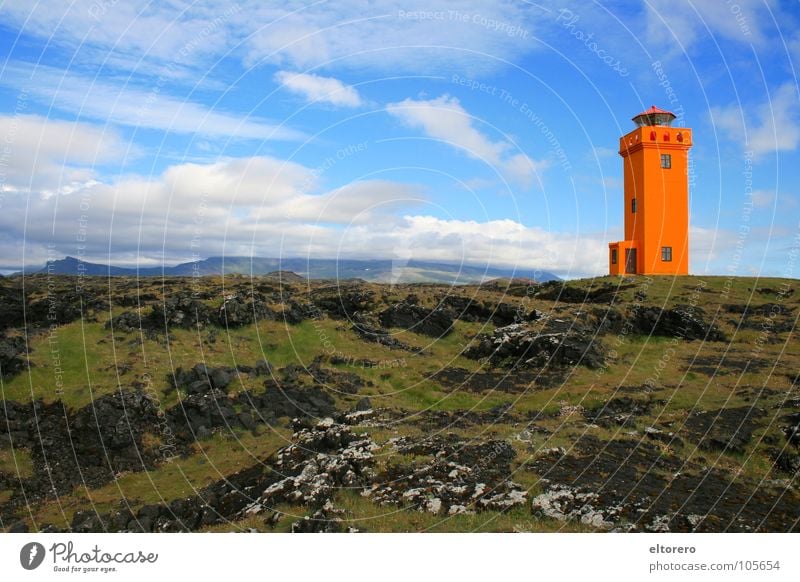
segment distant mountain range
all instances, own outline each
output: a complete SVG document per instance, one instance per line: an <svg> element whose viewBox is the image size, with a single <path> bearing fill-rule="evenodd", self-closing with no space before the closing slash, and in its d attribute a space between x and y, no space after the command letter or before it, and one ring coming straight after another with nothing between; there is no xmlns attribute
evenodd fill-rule
<svg viewBox="0 0 800 582"><path fill-rule="evenodd" d="M487 267L422 261L319 259L291 258L269 258L238 256L230 257L212 257L194 262L188 262L170 266L146 267L122 267L86 262L70 256L63 259L50 261L45 266L25 270L23 274L49 273L63 275L114 276L198 276L239 274L257 276L275 274L279 271L290 271L309 279L362 279L369 282L392 283L414 283L423 282L456 284L479 283L491 279L512 277L534 279L541 282L560 279L552 273L544 271Z"/></svg>

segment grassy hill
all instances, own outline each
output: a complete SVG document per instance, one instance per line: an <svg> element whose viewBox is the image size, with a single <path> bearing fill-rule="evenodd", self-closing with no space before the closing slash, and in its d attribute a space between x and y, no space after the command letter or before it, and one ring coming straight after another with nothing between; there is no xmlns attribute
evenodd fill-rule
<svg viewBox="0 0 800 582"><path fill-rule="evenodd" d="M515 278L468 286L309 281L269 277L83 278L41 275L0 279L0 528L10 531L348 531L796 531L800 514L796 475L800 465L800 345L795 334L800 302L796 280L711 277L597 279L537 284Z"/></svg>

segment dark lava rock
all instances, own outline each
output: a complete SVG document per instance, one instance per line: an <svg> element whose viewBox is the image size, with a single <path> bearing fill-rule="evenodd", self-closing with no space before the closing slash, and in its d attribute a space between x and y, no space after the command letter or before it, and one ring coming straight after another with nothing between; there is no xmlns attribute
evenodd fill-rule
<svg viewBox="0 0 800 582"><path fill-rule="evenodd" d="M27 524L21 521L15 523L10 526L8 532L11 533L28 533L29 529Z"/></svg>
<svg viewBox="0 0 800 582"><path fill-rule="evenodd" d="M590 311L594 319L594 326L598 334L618 333L622 330L625 324L625 319L622 313L618 310L610 306L606 307L595 308Z"/></svg>
<svg viewBox="0 0 800 582"><path fill-rule="evenodd" d="M162 302L152 305L152 312L143 320L142 324L150 329L161 331L172 327L183 328L201 327L212 323L211 309L204 303L194 298L189 293L167 298Z"/></svg>
<svg viewBox="0 0 800 582"><path fill-rule="evenodd" d="M270 375L272 371L272 367L270 363L263 359L256 362L254 369L254 373L258 376L266 375Z"/></svg>
<svg viewBox="0 0 800 582"><path fill-rule="evenodd" d="M25 322L24 296L21 288L14 286L7 287L0 284L0 330L17 327L22 327Z"/></svg>
<svg viewBox="0 0 800 582"><path fill-rule="evenodd" d="M781 419L786 423L783 428L783 431L788 441L795 446L800 447L800 412L795 412L785 416Z"/></svg>
<svg viewBox="0 0 800 582"><path fill-rule="evenodd" d="M24 338L19 336L11 337L4 337L0 336L0 377L7 379L12 377L26 370L28 366L26 342Z"/></svg>
<svg viewBox="0 0 800 582"><path fill-rule="evenodd" d="M99 532L104 530L103 520L97 512L89 510L77 510L74 514L70 527L70 531L77 533Z"/></svg>
<svg viewBox="0 0 800 582"><path fill-rule="evenodd" d="M136 294L124 294L114 295L113 302L117 305L124 307L139 307L147 303L151 303L158 300L158 296L152 293L144 292Z"/></svg>
<svg viewBox="0 0 800 582"><path fill-rule="evenodd" d="M143 438L146 433L158 433L160 425L157 406L143 392L122 391L96 398L91 404L73 413L58 402L47 404L36 402L25 404L8 401L2 403L6 418L0 425L0 438L7 434L17 446L30 449L34 463L34 476L25 482L25 497L28 501L70 491L75 486L97 487L113 480L118 473L124 471L139 471L153 467L164 458L162 452L153 446L145 446Z"/></svg>
<svg viewBox="0 0 800 582"><path fill-rule="evenodd" d="M604 351L599 340L594 338L576 323L551 318L547 324L536 329L527 324L516 324L496 329L491 333L478 336L477 341L464 352L465 356L472 359L487 358L491 366L516 367L543 367L547 366L566 367L580 364L590 368L601 368L604 363Z"/></svg>
<svg viewBox="0 0 800 582"><path fill-rule="evenodd" d="M687 340L725 341L726 337L716 326L706 321L704 311L700 308L687 305L677 306L673 309L663 309L656 307L638 307L627 314L631 319L634 332L640 334L679 338Z"/></svg>
<svg viewBox="0 0 800 582"><path fill-rule="evenodd" d="M108 329L125 333L131 333L144 329L142 325L142 317L138 312L130 311L122 313L108 321L105 326Z"/></svg>
<svg viewBox="0 0 800 582"><path fill-rule="evenodd" d="M701 448L708 450L717 450L735 453L744 453L746 445L750 442L753 433L759 426L757 419L765 416L765 412L757 408L749 407L740 407L723 409L707 412L703 411L691 415L686 421L684 427L691 439L698 443Z"/></svg>
<svg viewBox="0 0 800 582"><path fill-rule="evenodd" d="M202 363L199 363L187 370L180 367L176 369L173 375L169 375L168 379L174 388L183 389L189 394L199 394L214 390L225 391L236 376L237 372L236 368L218 368L210 367Z"/></svg>
<svg viewBox="0 0 800 582"><path fill-rule="evenodd" d="M379 318L382 327L395 327L436 338L448 335L452 330L453 320L450 314L442 309L435 309L431 310L418 305L402 302L391 306L380 313Z"/></svg>
<svg viewBox="0 0 800 582"><path fill-rule="evenodd" d="M94 459L101 464L105 464L104 457L109 456L108 460L117 472L125 470L139 470L143 468L142 463L155 462L156 456L141 445L142 434L153 430L158 421L157 406L141 392L118 392L113 394L99 397L90 405L79 410L70 424L70 447L84 463L90 459Z"/></svg>
<svg viewBox="0 0 800 582"><path fill-rule="evenodd" d="M208 306L187 293L181 295L168 298L151 306L151 311L145 315L141 315L137 312L124 312L106 323L106 327L128 333L141 330L146 332L150 335L167 332L171 327L180 328L202 327L212 323L212 314Z"/></svg>
<svg viewBox="0 0 800 582"><path fill-rule="evenodd" d="M283 312L283 317L286 322L293 325L303 322L301 321L318 319L322 317L322 313L315 305L307 303L300 303L292 301Z"/></svg>
<svg viewBox="0 0 800 582"><path fill-rule="evenodd" d="M175 428L176 436L185 441L190 441L194 440L191 433L196 433L202 427L209 429L220 427L232 428L240 426L238 415L235 409L235 402L228 398L227 394L219 390L209 389L203 391L196 391L181 399L179 404L167 411L167 417Z"/></svg>
<svg viewBox="0 0 800 582"><path fill-rule="evenodd" d="M762 305L740 304L734 304L724 305L726 312L747 315L753 315L768 316L773 313L777 315L791 315L793 311L792 308L786 305L774 303L760 304Z"/></svg>
<svg viewBox="0 0 800 582"><path fill-rule="evenodd" d="M606 283L587 289L578 288L563 281L550 281L540 285L535 293L536 298L566 303L612 303L616 298L617 294L627 289L636 287L632 284L623 285L610 283Z"/></svg>
<svg viewBox="0 0 800 582"><path fill-rule="evenodd" d="M332 317L339 319L351 319L355 313L368 310L372 307L374 299L374 291L356 286L327 287L314 290L311 294L311 300L315 306Z"/></svg>
<svg viewBox="0 0 800 582"><path fill-rule="evenodd" d="M292 523L291 529L291 533L340 533L344 531L340 518L330 516L329 512L324 508L316 511L310 516L306 516L299 520Z"/></svg>
<svg viewBox="0 0 800 582"><path fill-rule="evenodd" d="M430 378L446 388L457 390L467 390L473 392L495 391L515 393L522 393L533 389L538 385L548 385L541 373L527 370L511 370L499 372L475 372L462 368L447 367L439 370Z"/></svg>
<svg viewBox="0 0 800 582"><path fill-rule="evenodd" d="M26 314L29 324L48 326L52 324L63 325L79 319L87 315L88 311L103 307L103 303L84 290L80 292L71 289L48 293L47 297L30 302Z"/></svg>
<svg viewBox="0 0 800 582"><path fill-rule="evenodd" d="M760 305L750 305L736 304L724 306L728 313L740 314L740 319L729 322L734 326L749 329L765 330L779 333L792 332L796 326L792 308L786 305L777 303L767 303Z"/></svg>
<svg viewBox="0 0 800 582"><path fill-rule="evenodd" d="M504 326L525 321L534 321L541 315L535 309L527 313L511 303L499 302L494 304L481 302L475 299L458 295L447 295L441 299L441 305L450 311L452 318L470 322L491 322L497 326Z"/></svg>
<svg viewBox="0 0 800 582"><path fill-rule="evenodd" d="M315 361L308 367L308 371L316 385L317 384L339 392L349 394L356 394L361 389L367 385L363 378L357 374L352 372L345 372L323 367L319 361Z"/></svg>
<svg viewBox="0 0 800 582"><path fill-rule="evenodd" d="M627 396L622 396L610 400L592 409L584 411L585 416L588 422L602 426L623 426L635 422L635 417L648 414L652 410L653 402L637 399Z"/></svg>
<svg viewBox="0 0 800 582"><path fill-rule="evenodd" d="M325 391L317 387L304 388L286 387L277 387L273 386L257 397L252 398L262 413L272 414L276 417L302 417L323 418L336 412L334 399Z"/></svg>
<svg viewBox="0 0 800 582"><path fill-rule="evenodd" d="M697 466L664 451L661 445L638 440L624 439L603 440L585 434L576 441L569 454L541 455L525 467L540 477L545 490L533 500L532 511L536 514L564 521L578 521L600 529L610 529L618 531L727 532L787 532L800 530L796 509L799 500L796 493L739 476L735 477L724 471Z"/></svg>
<svg viewBox="0 0 800 582"><path fill-rule="evenodd" d="M779 470L790 475L796 475L800 470L800 455L790 451L772 448L767 451L774 460L775 467Z"/></svg>
<svg viewBox="0 0 800 582"><path fill-rule="evenodd" d="M394 337L389 330L380 327L366 315L360 312L356 312L353 317L353 322L352 329L363 341L380 344L390 348L409 351L417 351L416 349L409 346Z"/></svg>
<svg viewBox="0 0 800 582"><path fill-rule="evenodd" d="M225 299L217 314L216 323L221 326L231 328L239 327L251 324L260 321L277 319L277 314L268 306L264 297L258 294L253 294L246 299L238 295L234 295Z"/></svg>

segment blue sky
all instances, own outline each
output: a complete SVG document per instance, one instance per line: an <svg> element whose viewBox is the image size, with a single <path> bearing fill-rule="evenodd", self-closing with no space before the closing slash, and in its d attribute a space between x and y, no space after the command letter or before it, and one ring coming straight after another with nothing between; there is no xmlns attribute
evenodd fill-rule
<svg viewBox="0 0 800 582"><path fill-rule="evenodd" d="M9 269L67 255L116 264L171 264L214 255L292 256L439 260L545 269L569 278L606 273L607 242L622 238L622 164L616 150L619 137L633 128L630 117L653 104L674 111L694 133L691 184L691 273L796 276L800 229L800 105L796 66L800 64L800 9L796 2L763 0L572 2L371 2L366 9L361 2L140 2L43 0L37 3L7 2L0 5L0 246L0 266Z"/></svg>

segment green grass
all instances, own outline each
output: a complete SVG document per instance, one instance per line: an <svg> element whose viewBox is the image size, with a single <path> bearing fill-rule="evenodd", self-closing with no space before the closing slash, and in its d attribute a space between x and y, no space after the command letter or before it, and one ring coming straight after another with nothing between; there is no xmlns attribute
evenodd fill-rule
<svg viewBox="0 0 800 582"><path fill-rule="evenodd" d="M30 452L25 449L17 447L10 449L0 449L0 473L10 476L14 476L21 479L29 478L33 474L34 464Z"/></svg>

